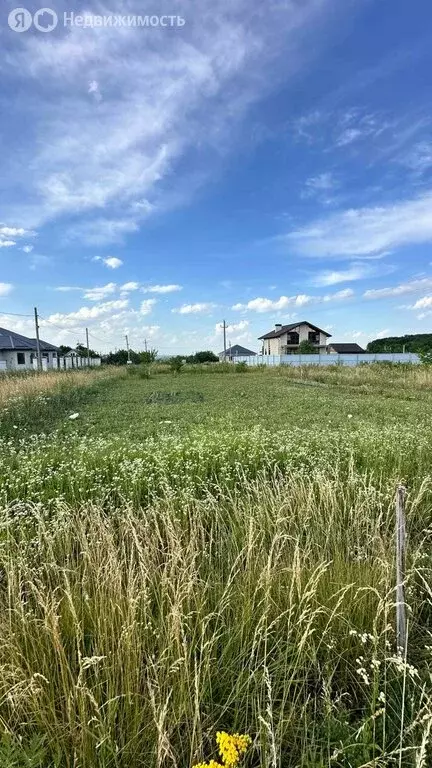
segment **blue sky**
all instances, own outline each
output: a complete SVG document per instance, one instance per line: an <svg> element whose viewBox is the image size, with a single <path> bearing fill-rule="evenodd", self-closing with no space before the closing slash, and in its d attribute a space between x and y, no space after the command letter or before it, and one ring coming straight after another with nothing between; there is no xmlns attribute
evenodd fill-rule
<svg viewBox="0 0 432 768"><path fill-rule="evenodd" d="M82 343L88 325L92 346L102 350L123 346L126 332L134 349L144 348L144 338L164 354L185 353L204 348L222 350L221 320L227 319L229 339L259 351L258 337L278 323L306 319L330 331L335 341L366 341L381 336L432 330L432 101L432 6L424 0L411 5L401 0L223 0L132 2L51 5L60 20L54 31L14 32L7 24L15 3L5 0L0 17L0 145L2 157L0 179L0 325L33 335L31 312L38 305L42 337L55 343ZM63 12L89 15L178 14L185 25L168 27L64 27ZM40 4L24 5L34 14Z"/></svg>

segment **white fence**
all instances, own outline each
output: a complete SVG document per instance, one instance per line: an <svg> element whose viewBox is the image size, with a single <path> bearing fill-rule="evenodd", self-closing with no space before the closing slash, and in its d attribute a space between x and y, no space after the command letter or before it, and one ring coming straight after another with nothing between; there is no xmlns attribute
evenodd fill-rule
<svg viewBox="0 0 432 768"><path fill-rule="evenodd" d="M357 354L327 354L271 355L258 355L252 356L236 357L236 362L245 362L250 366L266 365L269 366L290 365L294 366L309 365L317 365L321 366L338 365L349 366L353 367L363 363L385 362L398 363L408 363L417 364L421 361L416 353L359 353Z"/></svg>
<svg viewBox="0 0 432 768"><path fill-rule="evenodd" d="M59 358L60 363L59 367L67 369L78 368L92 367L96 367L101 365L101 357L94 358L90 357L90 358L73 355L75 356L65 356Z"/></svg>

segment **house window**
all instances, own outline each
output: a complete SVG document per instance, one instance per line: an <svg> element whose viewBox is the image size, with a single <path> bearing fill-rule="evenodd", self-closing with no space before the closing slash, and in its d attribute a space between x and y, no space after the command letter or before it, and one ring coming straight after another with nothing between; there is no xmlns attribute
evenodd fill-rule
<svg viewBox="0 0 432 768"><path fill-rule="evenodd" d="M25 365L25 353L21 352L18 352L17 355L17 364L20 365Z"/></svg>
<svg viewBox="0 0 432 768"><path fill-rule="evenodd" d="M310 331L308 334L308 338L309 342L314 343L319 343L319 333L318 333L314 331Z"/></svg>
<svg viewBox="0 0 432 768"><path fill-rule="evenodd" d="M288 335L287 343L291 345L294 344L294 345L299 344L299 334L296 332L290 332Z"/></svg>

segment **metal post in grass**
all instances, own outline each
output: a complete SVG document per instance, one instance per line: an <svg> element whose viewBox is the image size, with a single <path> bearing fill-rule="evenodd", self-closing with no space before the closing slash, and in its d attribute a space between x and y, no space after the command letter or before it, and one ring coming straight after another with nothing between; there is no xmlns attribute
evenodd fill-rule
<svg viewBox="0 0 432 768"><path fill-rule="evenodd" d="M406 488L402 485L399 485L396 494L396 629L397 649L400 654L404 656L406 649L406 616L405 593L405 572L406 538L405 511Z"/></svg>

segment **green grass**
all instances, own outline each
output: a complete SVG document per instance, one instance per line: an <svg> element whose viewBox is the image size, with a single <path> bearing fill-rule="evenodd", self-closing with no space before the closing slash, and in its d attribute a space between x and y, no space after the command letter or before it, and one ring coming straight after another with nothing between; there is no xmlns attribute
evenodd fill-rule
<svg viewBox="0 0 432 768"><path fill-rule="evenodd" d="M50 434L33 434L28 421L0 441L0 725L0 764L10 768L137 768L188 767L213 756L216 730L247 732L254 739L247 765L268 768L380 768L394 766L428 768L432 759L429 737L432 726L432 578L431 375L427 370L370 368L352 371L286 370L219 373L203 368L143 378L126 372L81 390L77 421L68 420L71 392L58 393ZM407 484L408 559L406 580L409 623L408 663L395 657L394 564L395 488L401 480Z"/></svg>
<svg viewBox="0 0 432 768"><path fill-rule="evenodd" d="M271 430L295 427L326 430L344 428L350 420L355 425L370 425L381 427L397 425L429 426L432 407L432 388L406 387L404 378L393 380L392 375L384 370L380 372L378 383L356 378L337 380L335 373L307 372L307 377L293 379L287 371L253 372L226 375L196 372L155 376L147 380L127 375L113 382L107 381L99 390L97 399L80 408L80 419L74 427L81 434L104 436L121 435L136 439L167 433L183 434L203 425L206 429L232 428L236 430L260 425Z"/></svg>

